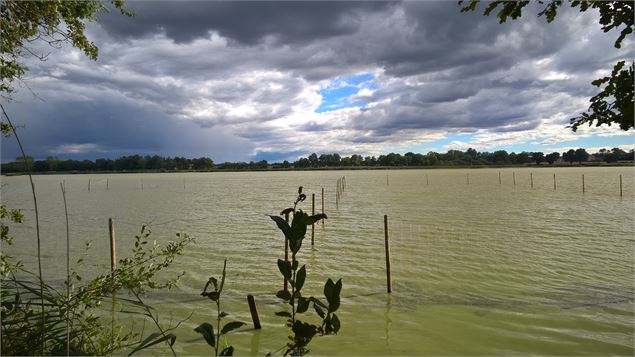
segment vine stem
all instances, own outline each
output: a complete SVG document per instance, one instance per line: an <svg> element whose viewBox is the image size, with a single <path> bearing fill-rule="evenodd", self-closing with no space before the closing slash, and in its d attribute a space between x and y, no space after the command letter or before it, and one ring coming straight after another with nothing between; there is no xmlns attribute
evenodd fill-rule
<svg viewBox="0 0 635 357"><path fill-rule="evenodd" d="M36 230L37 249L38 272L40 284L41 310L41 339L42 337L41 346L41 354L44 355L45 339L45 322L44 305L43 286L44 284L42 276L41 251L41 243L39 221L39 214L34 182L33 181L30 167L22 144L15 128L2 103L0 103L0 107L15 137L21 152L25 167L30 183L34 206Z"/></svg>

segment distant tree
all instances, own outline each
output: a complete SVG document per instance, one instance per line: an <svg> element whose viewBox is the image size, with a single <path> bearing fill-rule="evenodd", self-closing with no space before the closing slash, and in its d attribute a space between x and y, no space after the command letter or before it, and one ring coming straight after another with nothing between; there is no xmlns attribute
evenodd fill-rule
<svg viewBox="0 0 635 357"><path fill-rule="evenodd" d="M492 154L492 158L495 164L505 164L509 162L509 154L504 150L498 150L500 151L496 151Z"/></svg>
<svg viewBox="0 0 635 357"><path fill-rule="evenodd" d="M207 157L203 157L196 159L192 160L193 168L196 170L208 170L213 169L214 165L213 160Z"/></svg>
<svg viewBox="0 0 635 357"><path fill-rule="evenodd" d="M319 163L319 161L316 153L312 153L308 158L309 162L309 165L312 167L318 167Z"/></svg>
<svg viewBox="0 0 635 357"><path fill-rule="evenodd" d="M583 162L584 162L588 161L589 157L589 155L585 149L581 148L575 150L575 161L576 161L581 164Z"/></svg>
<svg viewBox="0 0 635 357"><path fill-rule="evenodd" d="M535 165L540 165L541 163L545 161L545 156L543 152L535 152L531 153L531 159L537 164Z"/></svg>
<svg viewBox="0 0 635 357"><path fill-rule="evenodd" d="M530 153L524 151L516 155L516 163L521 164L523 164L528 163L532 161L531 158Z"/></svg>
<svg viewBox="0 0 635 357"><path fill-rule="evenodd" d="M580 125L586 124L598 126L616 124L624 131L634 127L634 69L635 63L628 57L631 64L625 68L626 61L618 61L614 66L610 76L600 78L592 82L595 87L607 86L590 100L591 104L585 113L570 119L570 128L575 132ZM633 1L583 1L579 0L569 1L552 0L537 2L546 6L538 14L538 16L545 16L548 23L552 22L555 18L559 7L569 5L574 8L578 8L582 13L590 9L598 9L599 15L598 20L602 30L606 32L621 28L620 34L614 44L615 48L621 48L622 41L633 32L635 14ZM523 8L528 5L531 1L494 1L488 2L483 14L488 16L500 6L497 15L500 23L504 23L510 18L514 20L521 17ZM466 6L464 1L459 2L462 7L461 12L474 11L478 3L478 0L471 0Z"/></svg>
<svg viewBox="0 0 635 357"><path fill-rule="evenodd" d="M556 152L552 152L554 153L547 154L545 157L545 160L551 165L557 161L560 157L560 153Z"/></svg>
<svg viewBox="0 0 635 357"><path fill-rule="evenodd" d="M576 161L576 157L575 150L571 149L566 152L562 154L562 156L563 160L570 163L571 164Z"/></svg>

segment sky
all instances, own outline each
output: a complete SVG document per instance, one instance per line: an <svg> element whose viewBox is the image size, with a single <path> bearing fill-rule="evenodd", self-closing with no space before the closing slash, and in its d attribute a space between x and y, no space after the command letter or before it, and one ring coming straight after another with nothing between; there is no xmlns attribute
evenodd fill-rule
<svg viewBox="0 0 635 357"><path fill-rule="evenodd" d="M48 156L76 159L114 158L131 154L192 157L209 156L215 161L295 160L312 152L371 155L460 149L560 152L583 146L592 152L605 147L635 148L635 131L622 132L617 126L584 127L575 132L565 128L571 118L584 111L597 91L589 82L608 74L617 60L634 58L633 35L626 38L620 50L613 47L617 31L601 32L596 9L583 13L563 6L554 21L549 25L534 4L524 9L522 18L500 25L494 16L482 16L483 4L476 12L462 13L456 1L350 2L213 2L129 1L126 8L136 14L128 18L114 11L99 15L96 22L88 23L86 33L99 48L99 59L94 62L68 44L58 49L34 42L30 50L48 55L46 62L29 56L23 59L29 70L10 102L3 103L16 124L28 155L40 160ZM19 154L14 138L2 138L2 162L13 161Z"/></svg>

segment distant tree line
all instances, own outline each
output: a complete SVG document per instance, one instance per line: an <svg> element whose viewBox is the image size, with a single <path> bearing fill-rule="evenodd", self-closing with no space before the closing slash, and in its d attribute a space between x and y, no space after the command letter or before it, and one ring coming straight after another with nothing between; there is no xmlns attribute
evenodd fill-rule
<svg viewBox="0 0 635 357"><path fill-rule="evenodd" d="M337 153L319 155L315 153L292 162L287 161L272 163L265 160L246 162L227 162L216 164L210 157L204 157L189 159L182 157L141 156L137 155L125 156L115 159L100 158L95 160L61 160L51 155L44 160L35 160L27 156L28 165L35 172L59 172L122 171L187 171L232 170L265 170L270 169L350 167L451 166L475 166L549 164L560 162L570 163L599 162L613 163L620 161L633 161L635 154L633 150L627 152L618 148L600 150L596 153L590 154L583 148L569 150L563 153L523 152L518 153L501 150L493 152L480 152L470 148L466 151L450 150L445 153L429 152L425 154L409 152L404 154L392 153L376 157L359 155L343 156ZM24 172L25 162L20 156L16 161L2 164L1 169L3 173Z"/></svg>
<svg viewBox="0 0 635 357"><path fill-rule="evenodd" d="M167 158L156 155L150 156L130 155L132 156L123 156L113 160L105 158L96 159L95 161L87 160L61 160L51 155L44 160L34 160L30 157L27 157L28 163L33 172L66 171L171 171L194 170L210 170L214 168L214 163L212 159L205 157L190 159L182 157ZM16 161L2 164L2 173L17 172L23 172L25 167L24 158L18 157Z"/></svg>
<svg viewBox="0 0 635 357"><path fill-rule="evenodd" d="M363 166L460 166L484 165L482 166L499 165L553 164L559 160L571 163L580 163L590 161L610 163L620 161L632 161L634 157L633 149L627 152L618 148L610 150L602 149L597 153L591 155L584 149L570 150L561 154L557 152L546 154L542 152L522 152L518 153L501 150L493 152L479 152L471 148L465 151L451 150L445 153L430 152L424 154L409 152L402 155L398 153L391 153L377 157L371 156L352 155L348 157L343 157L336 153L318 155L314 153L306 157L302 157L291 165L296 168L340 167Z"/></svg>

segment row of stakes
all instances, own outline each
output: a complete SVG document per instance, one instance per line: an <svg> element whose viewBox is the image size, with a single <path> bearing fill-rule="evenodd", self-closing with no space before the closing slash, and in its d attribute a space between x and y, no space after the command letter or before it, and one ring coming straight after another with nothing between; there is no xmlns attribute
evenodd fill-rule
<svg viewBox="0 0 635 357"><path fill-rule="evenodd" d="M623 197L622 174L619 174L619 185L620 197ZM581 176L581 181L582 193L586 193L585 182L585 176L583 173ZM553 186L554 190L557 190L556 174L554 172L553 177ZM530 186L533 190L534 186L533 173L530 173ZM515 172L512 172L512 178L514 188L516 185L516 177ZM502 185L502 179L501 172L498 172L498 178L499 184ZM468 172L466 175L466 181L467 185L470 185L470 177ZM429 185L429 175L426 174L426 185ZM386 175L386 185L389 186L389 177L390 176Z"/></svg>

